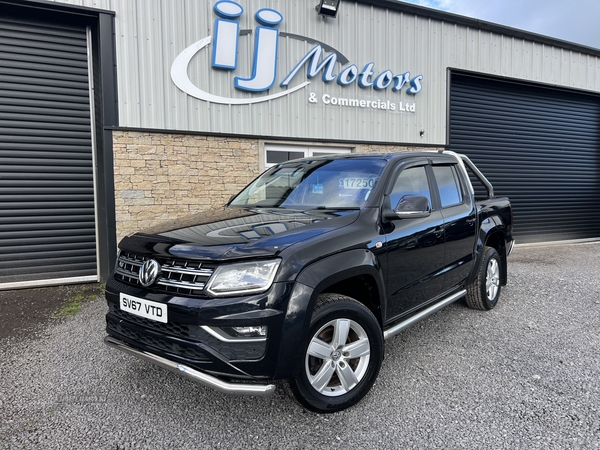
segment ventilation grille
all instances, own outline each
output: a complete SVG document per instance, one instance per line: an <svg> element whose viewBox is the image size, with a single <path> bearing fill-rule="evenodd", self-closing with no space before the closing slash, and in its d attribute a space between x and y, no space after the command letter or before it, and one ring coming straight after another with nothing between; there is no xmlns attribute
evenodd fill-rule
<svg viewBox="0 0 600 450"><path fill-rule="evenodd" d="M155 258L161 266L160 274L156 282L148 289L156 291L196 296L202 296L206 285L215 268L206 263L195 261L187 261L172 259ZM138 255L130 252L121 252L118 259L115 271L115 278L125 283L135 285L141 285L139 278L139 272L142 264L151 257Z"/></svg>

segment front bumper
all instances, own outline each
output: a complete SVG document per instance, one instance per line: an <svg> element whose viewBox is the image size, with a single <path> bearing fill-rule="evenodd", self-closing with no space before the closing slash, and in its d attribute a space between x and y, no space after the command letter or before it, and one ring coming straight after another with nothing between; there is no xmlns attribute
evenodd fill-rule
<svg viewBox="0 0 600 450"><path fill-rule="evenodd" d="M290 332L283 331L290 323L287 312L290 299L295 289L296 283L275 283L269 291L258 295L217 299L185 297L150 291L140 287L128 285L111 277L106 285L106 297L109 309L106 318L106 330L110 338L135 351L139 354L157 356L181 372L180 366L225 382L267 383L275 379L289 377L294 366L287 357L280 358L280 354L285 347L284 355L295 354L294 349L283 343L283 336L290 336ZM166 304L168 309L168 323L162 323L122 311L120 304L120 293L154 302ZM233 339L212 331L230 327L249 327L264 326L267 330L266 339ZM292 331L291 336L295 339L300 338Z"/></svg>
<svg viewBox="0 0 600 450"><path fill-rule="evenodd" d="M257 384L229 383L203 372L201 372L183 364L177 363L168 359L155 354L137 349L113 337L107 336L104 340L106 345L137 357L179 374L194 381L224 393L231 394L245 395L266 396L270 395L274 392L276 388L274 384Z"/></svg>

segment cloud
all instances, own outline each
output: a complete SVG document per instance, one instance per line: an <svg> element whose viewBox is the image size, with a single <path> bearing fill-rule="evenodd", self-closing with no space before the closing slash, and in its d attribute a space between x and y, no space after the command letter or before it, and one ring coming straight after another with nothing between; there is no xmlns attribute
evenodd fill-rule
<svg viewBox="0 0 600 450"><path fill-rule="evenodd" d="M566 2L562 0L513 0L493 1L469 0L407 0L407 2L475 18L569 41L593 47L600 48L600 27L597 22L600 17L600 0L577 0L577 2Z"/></svg>

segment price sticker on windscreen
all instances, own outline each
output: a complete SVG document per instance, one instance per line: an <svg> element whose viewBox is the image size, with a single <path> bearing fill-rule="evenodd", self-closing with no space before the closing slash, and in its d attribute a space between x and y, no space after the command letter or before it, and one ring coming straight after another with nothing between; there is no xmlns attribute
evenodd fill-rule
<svg viewBox="0 0 600 450"><path fill-rule="evenodd" d="M344 177L339 179L339 185L340 189L372 189L375 183L375 178L359 177Z"/></svg>

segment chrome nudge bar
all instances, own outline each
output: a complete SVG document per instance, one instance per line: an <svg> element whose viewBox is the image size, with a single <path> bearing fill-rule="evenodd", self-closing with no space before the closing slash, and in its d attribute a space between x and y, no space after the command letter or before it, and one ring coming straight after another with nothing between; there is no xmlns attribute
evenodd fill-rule
<svg viewBox="0 0 600 450"><path fill-rule="evenodd" d="M264 396L271 395L277 387L273 384L260 385L256 384L229 383L210 375L187 366L170 360L152 353L137 349L111 336L106 336L104 340L105 344L111 347L122 351L181 375L191 380L227 394Z"/></svg>

